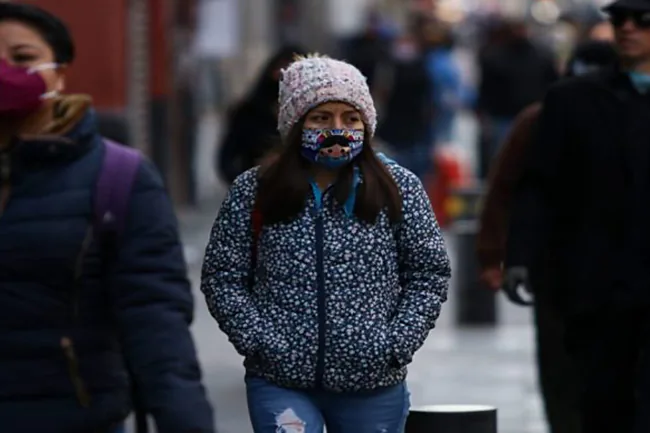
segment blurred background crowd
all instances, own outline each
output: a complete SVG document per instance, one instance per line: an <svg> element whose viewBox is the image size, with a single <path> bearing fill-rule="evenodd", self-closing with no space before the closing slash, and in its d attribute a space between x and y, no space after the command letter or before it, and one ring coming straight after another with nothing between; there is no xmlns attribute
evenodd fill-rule
<svg viewBox="0 0 650 433"><path fill-rule="evenodd" d="M430 169L419 155L434 148L428 144L456 145L474 120L481 127L476 149L466 145L472 173L484 178L490 159L510 120L525 106L538 99L546 87L559 73L573 46L586 38L611 39L611 27L599 11L602 1L588 0L314 0L186 0L182 1L136 0L125 2L98 0L90 3L72 0L42 0L33 2L65 18L79 44L79 58L71 72L71 90L92 94L107 131L121 141L132 143L151 156L164 173L178 205L197 205L221 181L228 181L241 169L228 158L241 157L226 150L220 163L219 148L235 141L240 151L258 135L273 131L273 107L279 70L297 52L319 52L350 61L366 75L381 111L380 140L399 153L402 160L420 175ZM248 149L245 158L255 158L260 149ZM238 130L243 121L245 131Z"/></svg>

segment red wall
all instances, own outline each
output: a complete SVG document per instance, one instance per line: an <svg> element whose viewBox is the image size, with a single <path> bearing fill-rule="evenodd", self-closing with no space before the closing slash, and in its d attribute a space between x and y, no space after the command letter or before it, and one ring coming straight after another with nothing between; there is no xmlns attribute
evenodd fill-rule
<svg viewBox="0 0 650 433"><path fill-rule="evenodd" d="M172 24L170 10L170 2L166 0L148 0L148 7L150 12L149 19L150 69L150 89L151 95L155 98L165 97L169 92L169 50L171 39L170 33Z"/></svg>
<svg viewBox="0 0 650 433"><path fill-rule="evenodd" d="M126 52L126 37L127 33L126 0L29 0L24 2L37 5L52 12L66 22L72 33L77 49L77 57L69 72L66 92L71 93L87 93L92 95L96 106L101 109L123 109L126 104L127 87Z"/></svg>

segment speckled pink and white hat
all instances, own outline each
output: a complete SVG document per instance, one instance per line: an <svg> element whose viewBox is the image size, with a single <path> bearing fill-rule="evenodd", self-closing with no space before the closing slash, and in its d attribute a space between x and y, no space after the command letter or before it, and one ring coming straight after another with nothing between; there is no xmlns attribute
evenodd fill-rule
<svg viewBox="0 0 650 433"><path fill-rule="evenodd" d="M312 109L324 103L334 101L348 103L360 111L362 118L372 137L376 129L377 117L376 111L366 79L358 69L345 62L324 56L310 55L298 59L282 71L282 77L279 84L279 104L278 129L282 138L286 138L293 126L306 114Z"/></svg>

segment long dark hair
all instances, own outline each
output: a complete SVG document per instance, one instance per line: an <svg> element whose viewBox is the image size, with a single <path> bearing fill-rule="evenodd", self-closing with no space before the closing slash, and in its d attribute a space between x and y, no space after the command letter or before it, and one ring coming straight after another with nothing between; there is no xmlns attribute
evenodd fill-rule
<svg viewBox="0 0 650 433"><path fill-rule="evenodd" d="M265 225L291 221L303 211L308 197L311 191L310 182L310 163L300 153L304 118L291 130L281 151L269 155L262 164L260 169L259 184L256 200L256 207L262 213ZM354 213L361 220L373 225L381 211L385 210L391 222L396 223L401 219L402 209L402 200L398 186L384 164L377 156L371 146L368 130L362 151L355 159L353 164L349 164L341 169L333 187L332 193L338 205L344 205L352 189L354 164L358 166L363 180L358 187L355 203Z"/></svg>

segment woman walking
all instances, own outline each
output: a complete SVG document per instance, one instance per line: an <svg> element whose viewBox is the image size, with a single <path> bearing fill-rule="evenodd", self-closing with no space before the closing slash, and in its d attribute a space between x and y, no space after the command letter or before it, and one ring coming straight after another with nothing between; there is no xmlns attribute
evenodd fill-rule
<svg viewBox="0 0 650 433"><path fill-rule="evenodd" d="M172 204L157 170L138 153L102 139L90 96L66 94L67 72L75 57L75 44L65 24L49 11L20 2L0 2L0 430L4 433L118 433L135 405L140 415L151 415L160 433L213 433L214 415L201 382L201 373L189 328L193 312L193 302Z"/></svg>
<svg viewBox="0 0 650 433"><path fill-rule="evenodd" d="M255 433L293 432L322 433L324 425L329 433L402 432L409 407L409 395L405 384L406 368L434 325L446 300L450 268L445 246L426 193L414 173L377 156L370 144L376 125L376 111L364 76L350 64L325 57L310 56L296 60L284 72L280 83L278 126L285 149L258 167L244 173L235 180L214 224L204 263L202 286L210 310L239 353L245 357L247 395L251 419Z"/></svg>

